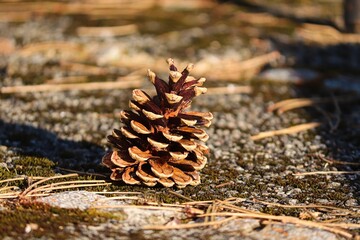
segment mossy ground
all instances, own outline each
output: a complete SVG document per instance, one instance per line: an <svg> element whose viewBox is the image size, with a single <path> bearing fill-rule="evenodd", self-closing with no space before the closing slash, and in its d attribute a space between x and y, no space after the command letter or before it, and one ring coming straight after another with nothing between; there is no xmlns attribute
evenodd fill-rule
<svg viewBox="0 0 360 240"><path fill-rule="evenodd" d="M58 239L67 239L77 236L77 229L82 225L94 226L107 221L110 219L117 220L122 220L126 218L126 215L118 212L116 214L105 212L99 212L95 210L89 210L83 211L76 209L65 209L47 206L43 204L28 202L22 202L21 204L17 203L13 204L6 210L0 211L0 238L9 237L13 237L17 239L22 238L40 238L42 237ZM70 225L74 226L74 231L70 232L63 229Z"/></svg>

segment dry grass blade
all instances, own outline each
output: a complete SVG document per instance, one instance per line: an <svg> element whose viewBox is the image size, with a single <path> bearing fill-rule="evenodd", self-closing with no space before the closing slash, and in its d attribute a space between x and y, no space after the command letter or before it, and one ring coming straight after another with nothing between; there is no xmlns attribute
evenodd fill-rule
<svg viewBox="0 0 360 240"><path fill-rule="evenodd" d="M65 189L79 188L88 187L103 186L107 186L112 184L110 183L96 183L94 184L81 184L71 185L55 187L43 189L34 189L34 191L32 191L30 195L34 193L34 192L38 192L42 191L44 192L48 192L56 190ZM26 196L28 196L27 194Z"/></svg>
<svg viewBox="0 0 360 240"><path fill-rule="evenodd" d="M216 87L208 88L207 93L209 95L213 95L230 94L247 93L251 93L252 91L252 87L248 86L229 86L225 87Z"/></svg>
<svg viewBox="0 0 360 240"><path fill-rule="evenodd" d="M123 205L104 205L94 206L93 208L101 209L106 208L136 208L141 209L158 210L164 210L177 211L181 211L184 209L181 207L171 207L159 206L155 206L137 205L129 205L125 204Z"/></svg>
<svg viewBox="0 0 360 240"><path fill-rule="evenodd" d="M113 191L109 192L94 192L92 193L101 194L122 194L127 195L125 194L130 195L141 195L144 193L140 192L122 192Z"/></svg>
<svg viewBox="0 0 360 240"><path fill-rule="evenodd" d="M349 213L353 213L352 211L347 209L331 206L314 204L304 205L287 205L276 203L272 203L255 199L253 200L255 203L259 203L270 206L274 206L284 208L310 208L325 209L329 209L338 211L343 212Z"/></svg>
<svg viewBox="0 0 360 240"><path fill-rule="evenodd" d="M319 158L319 159L324 161L330 164L345 165L350 165L359 166L360 164L360 163L352 162L340 161L332 159L325 157L320 154L316 153L318 154L314 154L312 155Z"/></svg>
<svg viewBox="0 0 360 240"><path fill-rule="evenodd" d="M330 26L313 24L303 24L301 27L296 30L298 36L308 41L323 44L321 45L328 44L351 43L359 43L360 41L360 36L357 34L345 34L340 32L336 29Z"/></svg>
<svg viewBox="0 0 360 240"><path fill-rule="evenodd" d="M20 195L16 194L0 194L0 199L11 199L16 198Z"/></svg>
<svg viewBox="0 0 360 240"><path fill-rule="evenodd" d="M36 92L54 92L58 91L79 90L86 91L95 90L116 89L120 89L137 88L142 86L143 81L141 80L134 81L114 82L97 82L83 83L55 84L57 85L51 84L29 85L19 86L15 86L3 87L0 89L3 94L21 93Z"/></svg>
<svg viewBox="0 0 360 240"><path fill-rule="evenodd" d="M60 64L61 68L62 68L67 71L75 72L79 72L88 74L93 75L102 75L107 74L109 70L107 68L90 65L86 64L73 62L61 61Z"/></svg>
<svg viewBox="0 0 360 240"><path fill-rule="evenodd" d="M75 188L78 186L86 187L91 185L94 186L97 184L100 186L104 185L105 181L103 180L76 180L74 181L67 181L55 183L48 184L46 185L40 186L28 192L27 195L30 194L32 194L36 192L46 191L50 191L58 189L71 188ZM67 185L65 186L60 186L62 185Z"/></svg>
<svg viewBox="0 0 360 240"><path fill-rule="evenodd" d="M129 25L120 26L102 27L81 27L77 28L77 34L82 37L100 37L119 36L123 36L133 34L138 32L138 28L137 25L133 24L129 24Z"/></svg>
<svg viewBox="0 0 360 240"><path fill-rule="evenodd" d="M336 175L351 174L360 174L360 171L313 171L315 172L311 172L295 173L292 175L296 176L300 176L317 175L328 175L332 174Z"/></svg>
<svg viewBox="0 0 360 240"><path fill-rule="evenodd" d="M75 173L82 175L96 176L101 177L107 178L107 176L102 174L96 173L86 173L88 172L79 171L71 169L63 168L60 167L57 169L68 172Z"/></svg>
<svg viewBox="0 0 360 240"><path fill-rule="evenodd" d="M88 81L88 76L71 76L67 77L57 78L45 80L45 83L48 84L61 84L78 83L83 83Z"/></svg>
<svg viewBox="0 0 360 240"><path fill-rule="evenodd" d="M180 198L184 199L188 201L194 201L192 199L176 192L169 190L168 191L169 193L174 195Z"/></svg>
<svg viewBox="0 0 360 240"><path fill-rule="evenodd" d="M27 178L25 177L17 177L19 178L14 178L2 180L1 179L0 184L5 183L16 181L26 180L25 179Z"/></svg>
<svg viewBox="0 0 360 240"><path fill-rule="evenodd" d="M251 140L256 141L264 138L276 136L278 135L293 134L303 131L304 131L318 127L322 124L318 122L312 122L310 123L300 124L298 125L283 129L270 131L262 132L256 135L250 136Z"/></svg>
<svg viewBox="0 0 360 240"><path fill-rule="evenodd" d="M97 200L97 202L100 202L112 200L137 200L144 199L139 197L133 196L117 196L115 197L109 197L102 199Z"/></svg>
<svg viewBox="0 0 360 240"><path fill-rule="evenodd" d="M8 187L4 187L0 188L0 192L3 192L16 189L17 188L19 187L13 186L6 186Z"/></svg>
<svg viewBox="0 0 360 240"><path fill-rule="evenodd" d="M231 216L231 217L224 219L216 221L207 222L199 223L192 223L173 225L169 226L159 225L151 225L142 227L143 230L161 230L180 229L185 229L201 227L218 226L222 224L226 223L233 220L237 218L237 216Z"/></svg>
<svg viewBox="0 0 360 240"><path fill-rule="evenodd" d="M205 201L193 201L182 203L182 205L208 205L214 202L212 201L214 200L209 200Z"/></svg>
<svg viewBox="0 0 360 240"><path fill-rule="evenodd" d="M81 45L76 43L66 42L62 42L58 41L60 42L47 42L33 43L26 45L22 48L17 51L18 54L22 57L28 57L33 54L39 52L44 51L48 51L50 48L53 52L54 50L72 52L76 52L80 51L81 47Z"/></svg>
<svg viewBox="0 0 360 240"><path fill-rule="evenodd" d="M360 98L357 96L337 96L339 97L319 98L300 98L288 99L275 103L268 107L267 111L270 112L277 111L278 114L281 114L287 111L302 107L311 106L318 104L333 102L337 103L340 102L349 102L358 100Z"/></svg>
<svg viewBox="0 0 360 240"><path fill-rule="evenodd" d="M276 216L267 214L251 213L236 213L224 212L220 212L218 213L205 214L198 216L205 217L210 216L212 215L220 217L229 217L250 218L277 221L283 223L289 223L302 226L316 228L326 230L333 233L338 234L344 237L348 238L352 238L353 234L344 229L339 228L335 228L335 227L328 223L323 223L315 222L304 220L299 219L295 217L285 216ZM360 224L358 224L358 227L360 227Z"/></svg>
<svg viewBox="0 0 360 240"><path fill-rule="evenodd" d="M222 183L215 186L215 188L220 188L231 185L234 185L234 182L232 181L227 181L229 182Z"/></svg>
<svg viewBox="0 0 360 240"><path fill-rule="evenodd" d="M27 196L25 195L29 192L38 185L51 180L63 178L78 177L78 174L69 174L67 175L54 176L46 178L45 178L32 184L22 192L20 196Z"/></svg>

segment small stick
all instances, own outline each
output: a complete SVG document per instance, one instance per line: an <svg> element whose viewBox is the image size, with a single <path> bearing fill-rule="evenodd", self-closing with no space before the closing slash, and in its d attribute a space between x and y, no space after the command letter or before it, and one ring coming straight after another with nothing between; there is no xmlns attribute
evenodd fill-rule
<svg viewBox="0 0 360 240"><path fill-rule="evenodd" d="M318 127L322 124L318 122L312 122L310 123L300 124L298 125L283 129L270 131L262 132L256 135L251 136L250 139L254 141L256 141L264 138L271 137L279 135L293 134L296 133L303 131L304 131Z"/></svg>
<svg viewBox="0 0 360 240"><path fill-rule="evenodd" d="M296 176L300 176L317 175L329 175L333 174L335 175L356 174L360 174L360 171L313 171L315 172L311 172L295 173L292 175Z"/></svg>

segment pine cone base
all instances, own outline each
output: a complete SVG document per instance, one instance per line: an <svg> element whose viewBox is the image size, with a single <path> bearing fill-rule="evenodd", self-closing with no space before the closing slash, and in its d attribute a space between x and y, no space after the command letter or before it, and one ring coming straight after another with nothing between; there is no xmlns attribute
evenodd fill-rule
<svg viewBox="0 0 360 240"><path fill-rule="evenodd" d="M202 87L205 78L197 79L189 75L194 65L190 63L182 72L178 71L172 59L168 59L169 69L169 81L167 82L159 78L152 71L148 70L149 79L154 85L157 93L153 98L141 90L135 89L129 104L130 110L121 111L120 117L123 127L113 130L112 134L108 136L108 141L112 146L112 151L105 154L102 160L103 164L112 170L111 179L115 181L121 181L133 185L143 184L151 187L160 184L166 187L176 186L180 188L190 185L197 185L201 183L199 171L206 166L209 149L205 144L209 137L202 127L209 127L213 117L210 112L202 112L186 111L190 106L193 98L206 92L206 88Z"/></svg>

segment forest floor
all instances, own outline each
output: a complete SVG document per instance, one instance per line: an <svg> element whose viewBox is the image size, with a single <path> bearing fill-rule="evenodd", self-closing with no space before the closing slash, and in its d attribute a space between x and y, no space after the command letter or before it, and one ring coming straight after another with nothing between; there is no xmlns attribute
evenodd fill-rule
<svg viewBox="0 0 360 240"><path fill-rule="evenodd" d="M360 226L360 170L360 36L341 32L341 1L294 1L290 5L283 1L240 1L236 4L203 0L191 1L111 1L82 0L78 2L5 1L0 4L0 236L5 239L100 239L168 239L338 239L358 237ZM201 171L201 184L183 189L126 185L108 180L109 170L101 165L101 158L109 148L105 139L113 129L120 127L119 112L127 108L133 88L140 88L150 92L152 87L145 76L148 68L167 79L167 60L171 56L181 69L189 62L196 64L192 76L207 78L208 93L195 99L192 110L213 112L213 124L208 128L210 153L207 166Z"/></svg>

